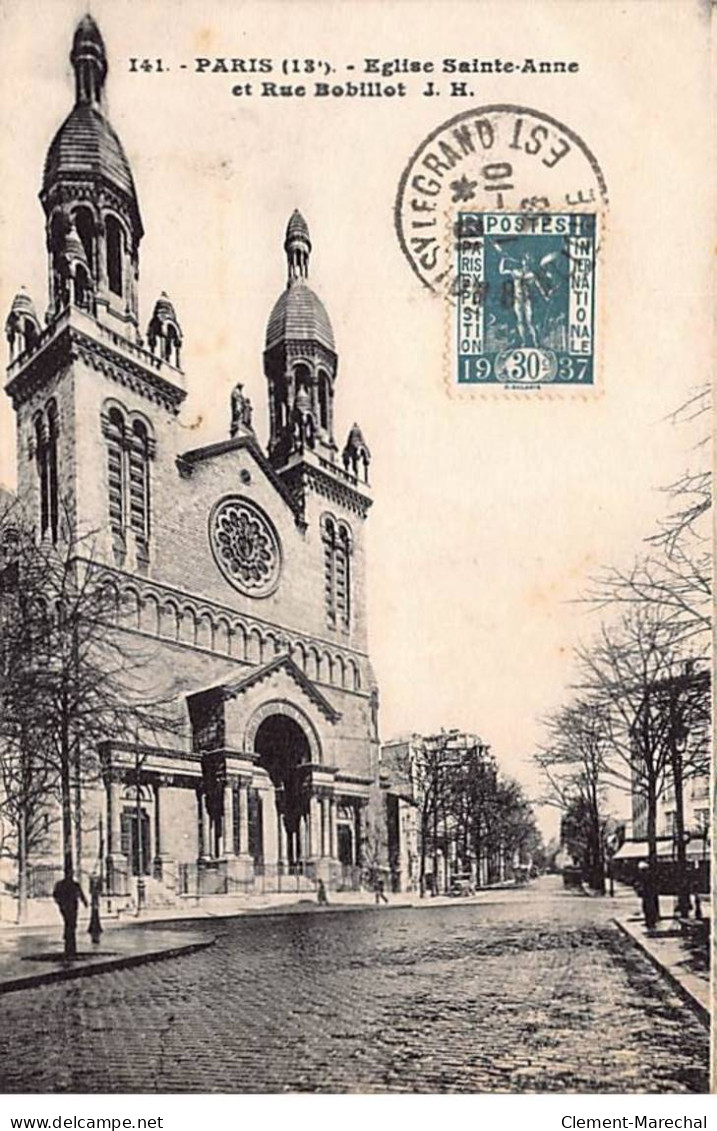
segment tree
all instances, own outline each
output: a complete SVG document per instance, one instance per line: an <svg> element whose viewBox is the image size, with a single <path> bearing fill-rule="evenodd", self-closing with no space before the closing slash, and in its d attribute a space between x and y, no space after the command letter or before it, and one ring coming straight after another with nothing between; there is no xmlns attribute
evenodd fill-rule
<svg viewBox="0 0 717 1131"><path fill-rule="evenodd" d="M578 656L581 669L581 688L600 708L606 723L608 741L612 754L608 767L610 778L644 800L648 854L647 891L645 902L647 926L654 926L659 918L657 859L657 804L666 783L672 751L674 718L672 712L666 709L664 696L656 692L680 671L683 660L681 626L655 603L629 609L615 625L602 625L597 639L591 646L579 649ZM690 704L684 695L680 700L680 709L685 711L684 724L689 726L692 721Z"/></svg>
<svg viewBox="0 0 717 1131"><path fill-rule="evenodd" d="M535 755L535 760L543 772L549 787L548 801L561 809L568 821L575 850L569 849L582 866L586 880L594 890L605 893L605 834L604 791L609 771L608 762L610 752L609 727L605 704L583 697L578 697L546 720L549 740Z"/></svg>
<svg viewBox="0 0 717 1131"><path fill-rule="evenodd" d="M135 745L151 743L184 730L171 688L163 693L146 687L147 649L145 642L125 630L130 627L118 604L109 572L94 556L92 537L75 534L69 509L64 506L60 534L56 545L39 539L16 503L0 520L4 534L0 541L6 547L2 591L2 663L0 667L0 754L4 778L13 784L3 808L25 832L24 846L18 854L19 870L25 872L28 848L27 831L34 828L38 798L53 798L60 810L64 877L71 880L82 871L83 800L87 787L99 781L103 772L99 750L108 737Z"/></svg>

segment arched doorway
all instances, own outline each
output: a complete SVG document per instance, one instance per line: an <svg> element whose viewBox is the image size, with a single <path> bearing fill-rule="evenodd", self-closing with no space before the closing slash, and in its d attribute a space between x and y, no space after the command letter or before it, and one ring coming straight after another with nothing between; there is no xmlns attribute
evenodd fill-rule
<svg viewBox="0 0 717 1131"><path fill-rule="evenodd" d="M308 821L311 785L307 768L312 759L309 741L301 726L293 719L285 715L278 714L267 717L259 726L253 742L259 765L267 771L275 790L277 814L284 836L279 837L285 846L285 852L280 853L282 862L288 865L290 871L297 870L307 858Z"/></svg>

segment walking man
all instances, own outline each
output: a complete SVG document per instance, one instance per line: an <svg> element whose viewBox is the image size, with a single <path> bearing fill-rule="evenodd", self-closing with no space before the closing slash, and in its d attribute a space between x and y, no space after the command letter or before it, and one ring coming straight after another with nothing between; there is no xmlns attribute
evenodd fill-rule
<svg viewBox="0 0 717 1131"><path fill-rule="evenodd" d="M64 922L64 956L66 960L73 960L77 957L76 940L76 934L78 907L80 900L87 907L87 901L78 883L71 877L66 876L55 885L53 892L53 897L58 906Z"/></svg>

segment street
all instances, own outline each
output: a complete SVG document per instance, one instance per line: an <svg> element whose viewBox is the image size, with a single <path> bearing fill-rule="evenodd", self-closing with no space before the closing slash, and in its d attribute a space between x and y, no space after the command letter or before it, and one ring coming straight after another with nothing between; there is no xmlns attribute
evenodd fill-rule
<svg viewBox="0 0 717 1131"><path fill-rule="evenodd" d="M614 902L564 891L557 877L547 877L527 887L449 906L326 912L194 921L190 930L216 934L216 945L198 954L67 983L16 992L4 998L0 1058L2 1090L16 1092L453 1091L703 1092L708 1089L708 1032L612 921Z"/></svg>

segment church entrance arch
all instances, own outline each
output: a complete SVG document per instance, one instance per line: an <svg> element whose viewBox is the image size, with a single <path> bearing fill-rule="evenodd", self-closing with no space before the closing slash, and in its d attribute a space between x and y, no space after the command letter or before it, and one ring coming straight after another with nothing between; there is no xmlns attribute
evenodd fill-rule
<svg viewBox="0 0 717 1131"><path fill-rule="evenodd" d="M278 819L284 836L280 838L284 843L285 851L281 853L282 863L288 864L290 872L299 868L307 859L307 836L311 786L309 767L312 760L309 737L298 721L284 713L268 714L258 726L254 740L254 747L258 763L268 774L274 787Z"/></svg>

